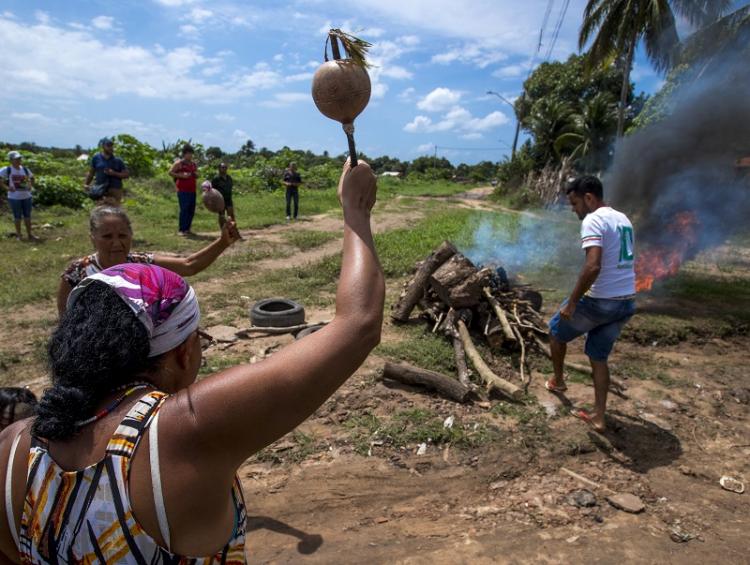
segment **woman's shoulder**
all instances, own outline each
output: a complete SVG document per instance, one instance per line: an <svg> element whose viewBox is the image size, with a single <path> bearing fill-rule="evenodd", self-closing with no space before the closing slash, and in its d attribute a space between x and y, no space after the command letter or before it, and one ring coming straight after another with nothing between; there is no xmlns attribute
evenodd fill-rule
<svg viewBox="0 0 750 565"><path fill-rule="evenodd" d="M146 252L130 252L127 257L129 263L143 263L152 264L154 259L154 253Z"/></svg>
<svg viewBox="0 0 750 565"><path fill-rule="evenodd" d="M61 276L74 286L78 284L82 279L86 277L86 270L92 265L96 264L96 257L94 253L74 260L70 262L64 271Z"/></svg>

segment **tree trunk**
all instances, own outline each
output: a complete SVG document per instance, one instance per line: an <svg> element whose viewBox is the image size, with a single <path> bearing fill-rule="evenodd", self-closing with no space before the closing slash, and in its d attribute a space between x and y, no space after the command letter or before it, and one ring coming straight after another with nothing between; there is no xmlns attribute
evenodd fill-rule
<svg viewBox="0 0 750 565"><path fill-rule="evenodd" d="M460 403L466 402L471 392L469 387L455 379L443 374L416 367L405 363L396 363L386 362L383 371L382 378L394 380L412 386L420 386L435 391L442 396Z"/></svg>
<svg viewBox="0 0 750 565"><path fill-rule="evenodd" d="M523 392L520 388L495 374L484 361L472 341L465 323L459 319L457 323L459 334L467 355L475 368L486 385L488 392L495 390L514 400L519 400L523 396Z"/></svg>
<svg viewBox="0 0 750 565"><path fill-rule="evenodd" d="M430 284L440 298L443 303L455 309L467 308L477 305L480 301L482 289L489 279L490 273L489 269L478 270L471 261L461 254L456 253L433 273L429 280Z"/></svg>
<svg viewBox="0 0 750 565"><path fill-rule="evenodd" d="M635 36L628 46L625 64L623 71L623 81L621 90L620 103L618 111L617 138L623 138L624 132L625 110L627 105L627 101L630 88L630 77L636 42L637 38Z"/></svg>
<svg viewBox="0 0 750 565"><path fill-rule="evenodd" d="M428 283L429 278L440 266L457 253L457 249L449 241L444 241L421 265L409 283L403 295L394 306L390 317L395 321L400 322L407 322L411 312L423 294L424 290Z"/></svg>

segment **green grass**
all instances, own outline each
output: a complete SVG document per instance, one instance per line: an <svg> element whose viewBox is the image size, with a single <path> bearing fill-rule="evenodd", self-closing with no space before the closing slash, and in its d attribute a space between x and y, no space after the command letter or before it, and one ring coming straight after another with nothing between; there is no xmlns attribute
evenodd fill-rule
<svg viewBox="0 0 750 565"><path fill-rule="evenodd" d="M416 445L422 443L437 445L451 444L460 448L476 447L497 440L500 436L500 430L483 422L464 422L456 418L452 427L448 428L444 426L444 417L429 409L416 408L399 411L390 416L379 417L369 413L353 415L344 422L344 427L348 430L356 452L366 456L372 442L381 442L388 447L397 448Z"/></svg>
<svg viewBox="0 0 750 565"><path fill-rule="evenodd" d="M318 247L328 242L341 237L340 233L311 230L303 230L301 231L291 231L283 235L285 240L291 245L302 251Z"/></svg>
<svg viewBox="0 0 750 565"><path fill-rule="evenodd" d="M422 181L414 182L398 179L381 178L379 181L378 193L379 199L392 198L398 196L427 197L440 197L453 196L465 192L479 185L473 184L461 184L448 181Z"/></svg>
<svg viewBox="0 0 750 565"><path fill-rule="evenodd" d="M394 326L393 331L398 335L398 340L382 343L376 350L376 354L413 364L422 368L450 375L454 374L456 369L454 364L453 349L450 343L441 335L437 335L427 332L423 323L417 326L408 326L404 327Z"/></svg>

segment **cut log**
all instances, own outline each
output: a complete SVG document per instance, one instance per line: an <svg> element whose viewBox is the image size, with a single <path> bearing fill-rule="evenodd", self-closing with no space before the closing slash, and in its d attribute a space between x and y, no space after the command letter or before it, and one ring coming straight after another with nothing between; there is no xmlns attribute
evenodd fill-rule
<svg viewBox="0 0 750 565"><path fill-rule="evenodd" d="M432 274L429 280L430 284L437 294L442 302L455 309L466 308L480 304L481 290L487 283L492 273L489 269L478 270L469 259L458 253L454 255Z"/></svg>
<svg viewBox="0 0 750 565"><path fill-rule="evenodd" d="M488 287L484 287L483 292L487 299L487 300L492 307L499 321L505 337L508 342L516 342L516 337L512 329L508 320L507 314L500 304L495 298Z"/></svg>
<svg viewBox="0 0 750 565"><path fill-rule="evenodd" d="M458 381L471 389L470 377L470 372L466 362L466 353L462 342L455 326L455 315L454 311L450 311L447 317L445 329L445 333L452 343L454 351L454 360L457 371Z"/></svg>
<svg viewBox="0 0 750 565"><path fill-rule="evenodd" d="M523 396L523 392L519 387L495 374L484 361L472 341L467 327L463 320L459 319L457 322L457 327L459 335L468 357L487 387L488 392L495 390L514 400L519 400Z"/></svg>
<svg viewBox="0 0 750 565"><path fill-rule="evenodd" d="M587 375L592 376L592 371L591 367L572 362L564 361L564 367L577 371ZM627 387L623 381L614 376L610 375L610 389L616 392L626 391ZM551 353L550 346L542 341L536 334L533 334L534 340L538 347L550 360L552 356Z"/></svg>
<svg viewBox="0 0 750 565"><path fill-rule="evenodd" d="M444 241L419 267L414 276L409 283L404 294L394 306L390 317L395 321L404 322L408 320L412 310L422 296L427 285L430 277L440 266L457 253L457 249L450 242Z"/></svg>
<svg viewBox="0 0 750 565"><path fill-rule="evenodd" d="M471 392L469 387L453 378L440 373L420 368L404 363L396 363L386 362L383 370L382 379L389 379L412 386L420 386L436 392L446 398L461 403L466 402Z"/></svg>

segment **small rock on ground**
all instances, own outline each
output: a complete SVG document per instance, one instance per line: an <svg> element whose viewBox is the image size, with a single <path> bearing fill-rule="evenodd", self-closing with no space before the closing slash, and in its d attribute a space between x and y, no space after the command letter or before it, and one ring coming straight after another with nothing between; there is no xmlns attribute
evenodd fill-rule
<svg viewBox="0 0 750 565"><path fill-rule="evenodd" d="M238 340L236 333L241 330L232 326L220 325L216 325L206 329L206 332L216 340L216 341L226 343L232 343Z"/></svg>
<svg viewBox="0 0 750 565"><path fill-rule="evenodd" d="M645 508L645 506L639 497L629 493L619 493L614 495L607 497L607 501L614 507L620 510L631 513L641 513Z"/></svg>
<svg viewBox="0 0 750 565"><path fill-rule="evenodd" d="M566 501L569 505L581 508L584 507L591 507L596 505L596 497L591 491L584 489L579 489L570 493L566 499Z"/></svg>

